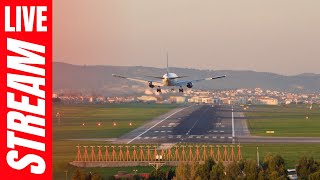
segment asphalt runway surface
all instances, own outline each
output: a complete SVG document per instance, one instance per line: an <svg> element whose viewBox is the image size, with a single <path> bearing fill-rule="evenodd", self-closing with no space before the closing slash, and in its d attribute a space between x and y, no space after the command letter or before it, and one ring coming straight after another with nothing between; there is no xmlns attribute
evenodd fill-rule
<svg viewBox="0 0 320 180"><path fill-rule="evenodd" d="M154 121L158 123L156 123L148 128L148 126L140 128L120 138L124 143L127 139L127 143L176 143L180 142L191 143L230 143L233 141L232 132L232 106L223 106L201 105L194 105L179 109L173 112L170 112L168 116L161 120L161 118ZM244 130L247 128L243 128Z"/></svg>
<svg viewBox="0 0 320 180"><path fill-rule="evenodd" d="M199 105L193 105L191 106L175 109L165 114L150 121L144 125L121 137L114 141L114 143L136 144L143 143L143 144L150 143L162 144L163 143L213 143L217 144L242 143L320 143L320 138L298 137L265 137L251 136L247 126L246 120L244 114L239 107L225 106Z"/></svg>

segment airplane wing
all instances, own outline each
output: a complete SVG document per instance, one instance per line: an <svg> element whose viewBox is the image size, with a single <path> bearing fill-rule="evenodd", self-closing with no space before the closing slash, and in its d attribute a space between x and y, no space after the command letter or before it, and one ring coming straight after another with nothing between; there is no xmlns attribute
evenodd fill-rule
<svg viewBox="0 0 320 180"><path fill-rule="evenodd" d="M148 84L152 83L152 85L157 86L163 86L162 81L155 81L139 78L132 78L119 75L113 74L111 75L118 78L128 79L129 80L138 82L143 83L147 85L150 85Z"/></svg>
<svg viewBox="0 0 320 180"><path fill-rule="evenodd" d="M223 76L219 76L207 78L192 80L188 80L178 81L176 82L176 86L180 86L187 85L189 83L195 83L197 82L211 80L218 79L226 77L226 75L221 75Z"/></svg>

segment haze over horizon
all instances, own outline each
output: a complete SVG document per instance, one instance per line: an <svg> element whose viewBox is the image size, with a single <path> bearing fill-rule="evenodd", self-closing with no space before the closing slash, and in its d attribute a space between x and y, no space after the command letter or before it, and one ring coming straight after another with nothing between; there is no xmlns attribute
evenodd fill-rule
<svg viewBox="0 0 320 180"><path fill-rule="evenodd" d="M221 70L249 70L261 72L270 72L285 75L295 75L305 73L313 73L320 74L320 14L318 10L320 6L320 1L312 0L301 1L297 0L287 0L279 1L275 0L261 1L250 0L238 1L190 1L180 0L172 1L168 0L158 1L141 0L137 1L98 0L92 1L58 0L54 2L54 27L53 35L54 61L80 65L142 66L164 68L166 64L166 52L169 52L170 66L185 68Z"/></svg>
<svg viewBox="0 0 320 180"><path fill-rule="evenodd" d="M245 69L241 70L223 69L212 69L204 68L188 67L180 67L172 66L168 68L171 69L175 68L184 69L202 70L219 71L234 71L243 72L250 71L260 73L269 73L286 76L292 76L308 74L320 75L320 73L312 73L305 72L307 73L292 74L286 75L288 74L283 74L274 72L260 71ZM158 67L143 65L120 65L102 64L75 64L66 62L58 61L52 61L55 63L64 63L72 65L81 66L103 66L120 67L138 67L153 68L164 69L163 73L165 73L165 68L167 67ZM169 72L173 72L175 71L171 71Z"/></svg>

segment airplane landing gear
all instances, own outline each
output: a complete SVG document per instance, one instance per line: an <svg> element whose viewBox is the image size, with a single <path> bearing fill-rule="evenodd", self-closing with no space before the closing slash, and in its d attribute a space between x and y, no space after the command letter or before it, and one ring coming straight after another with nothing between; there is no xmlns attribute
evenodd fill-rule
<svg viewBox="0 0 320 180"><path fill-rule="evenodd" d="M160 93L161 93L161 90L159 86L156 91Z"/></svg>
<svg viewBox="0 0 320 180"><path fill-rule="evenodd" d="M183 93L183 88L181 86L179 89L180 90L178 91Z"/></svg>

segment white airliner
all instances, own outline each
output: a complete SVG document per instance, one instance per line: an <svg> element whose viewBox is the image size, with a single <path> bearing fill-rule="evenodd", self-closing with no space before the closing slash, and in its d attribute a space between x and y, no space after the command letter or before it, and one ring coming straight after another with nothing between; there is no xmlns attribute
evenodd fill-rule
<svg viewBox="0 0 320 180"><path fill-rule="evenodd" d="M183 88L181 87L185 86L188 88L192 88L194 83L202 81L218 79L226 77L226 75L219 76L206 78L193 80L178 80L181 78L188 77L186 76L178 76L177 74L169 72L168 61L168 54L167 57L167 72L162 77L146 76L149 77L157 79L161 79L159 80L154 80L156 81L139 78L134 78L122 76L120 75L112 74L112 76L120 78L122 78L134 81L139 82L146 84L151 88L157 87L157 92L161 92L161 87L171 87L172 92L174 89L174 87L179 87L179 92L183 92Z"/></svg>

